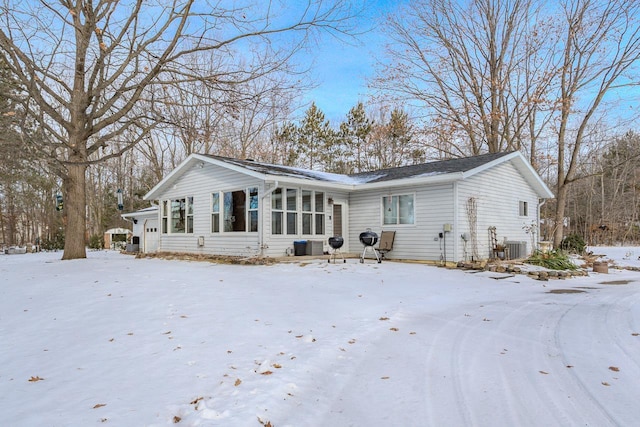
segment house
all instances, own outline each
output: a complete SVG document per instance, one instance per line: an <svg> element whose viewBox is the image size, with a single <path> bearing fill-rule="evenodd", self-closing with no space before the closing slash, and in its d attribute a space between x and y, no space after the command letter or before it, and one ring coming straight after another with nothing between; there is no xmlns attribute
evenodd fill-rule
<svg viewBox="0 0 640 427"><path fill-rule="evenodd" d="M159 220L158 213L158 206L154 205L135 212L122 214L121 217L133 224L132 231L131 246L127 245L127 248L134 252L155 253L158 249L158 243L159 229L158 224Z"/></svg>
<svg viewBox="0 0 640 427"><path fill-rule="evenodd" d="M536 229L541 201L554 196L520 152L508 152L427 163L349 175L342 175L209 155L192 154L144 196L158 205L157 219L159 227L157 251L224 255L281 257L293 252L294 242L309 241L314 255L329 250L327 239L332 236L344 236L343 253L360 253L363 249L358 234L369 229L378 233L384 230L395 231L394 248L386 256L391 259L405 259L452 262L492 257L494 245L488 229L495 226L495 239L512 247L511 257L523 257L532 251L537 242Z"/></svg>

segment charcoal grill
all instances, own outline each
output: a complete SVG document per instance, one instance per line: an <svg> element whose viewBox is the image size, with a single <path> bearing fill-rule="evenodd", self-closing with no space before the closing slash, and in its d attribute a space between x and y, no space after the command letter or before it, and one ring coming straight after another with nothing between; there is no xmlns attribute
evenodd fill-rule
<svg viewBox="0 0 640 427"><path fill-rule="evenodd" d="M360 262L363 263L367 252L372 251L378 263L382 262L377 250L373 247L378 241L378 235L374 232L369 229L367 231L360 233L359 238L360 242L363 244L364 248L362 254L360 258Z"/></svg>
<svg viewBox="0 0 640 427"><path fill-rule="evenodd" d="M346 260L342 254L340 250L344 243L344 238L340 236L335 236L328 239L329 246L332 248L332 252L328 260L329 264L332 258L335 264L336 256L340 256L345 264Z"/></svg>

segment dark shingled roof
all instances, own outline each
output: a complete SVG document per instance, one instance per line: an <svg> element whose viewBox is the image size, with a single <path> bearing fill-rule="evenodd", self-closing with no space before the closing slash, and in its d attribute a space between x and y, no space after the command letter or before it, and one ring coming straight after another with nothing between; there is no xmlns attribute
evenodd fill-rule
<svg viewBox="0 0 640 427"><path fill-rule="evenodd" d="M511 152L486 154L470 157L446 160L372 171L348 175L344 175L321 172L285 166L268 164L251 160L243 160L219 156L210 155L206 156L223 162L245 168L249 170L267 175L275 175L286 176L330 182L351 183L372 183L403 179L421 176L466 172L493 161L511 153Z"/></svg>
<svg viewBox="0 0 640 427"><path fill-rule="evenodd" d="M370 183L401 179L410 178L422 175L431 175L455 173L465 172L469 171L507 155L513 152L503 152L501 153L492 153L470 157L453 159L399 167L360 173L351 175L351 177L365 180ZM370 176L372 179L365 179Z"/></svg>

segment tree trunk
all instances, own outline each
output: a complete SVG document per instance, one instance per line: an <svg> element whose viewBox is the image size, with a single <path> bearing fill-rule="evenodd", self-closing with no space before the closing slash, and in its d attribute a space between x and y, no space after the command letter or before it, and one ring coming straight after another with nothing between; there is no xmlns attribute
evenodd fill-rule
<svg viewBox="0 0 640 427"><path fill-rule="evenodd" d="M67 166L67 175L63 181L64 210L65 214L65 239L63 260L86 258L86 247L85 243L86 221L85 215L86 203L86 195L85 180L86 164L73 162Z"/></svg>
<svg viewBox="0 0 640 427"><path fill-rule="evenodd" d="M555 221L553 233L553 248L559 248L564 236L564 226L565 210L567 201L568 193L568 185L564 183L559 183L557 187L556 202L555 217Z"/></svg>

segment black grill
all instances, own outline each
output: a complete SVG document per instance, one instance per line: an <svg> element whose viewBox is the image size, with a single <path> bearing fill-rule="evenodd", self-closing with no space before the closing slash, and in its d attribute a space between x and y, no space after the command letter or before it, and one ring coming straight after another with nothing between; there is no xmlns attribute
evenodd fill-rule
<svg viewBox="0 0 640 427"><path fill-rule="evenodd" d="M331 258L335 261L336 256L340 256L345 264L346 261L340 251L340 249L344 243L344 238L340 236L329 237L328 242L332 249L332 253L329 258L327 262L331 262Z"/></svg>
<svg viewBox="0 0 640 427"><path fill-rule="evenodd" d="M336 236L334 237L330 237L328 240L329 245L334 249L338 249L342 247L344 243L344 238L340 236Z"/></svg>
<svg viewBox="0 0 640 427"><path fill-rule="evenodd" d="M360 242L364 245L364 249L360 258L360 262L364 264L365 257L368 250L373 251L373 255L374 255L378 263L381 263L381 260L378 254L378 251L373 247L378 241L378 235L374 232L369 229L367 231L360 233L359 238Z"/></svg>
<svg viewBox="0 0 640 427"><path fill-rule="evenodd" d="M373 246L377 243L378 239L378 235L375 232L371 231L366 231L361 233L360 232L359 238L360 242L365 246Z"/></svg>

